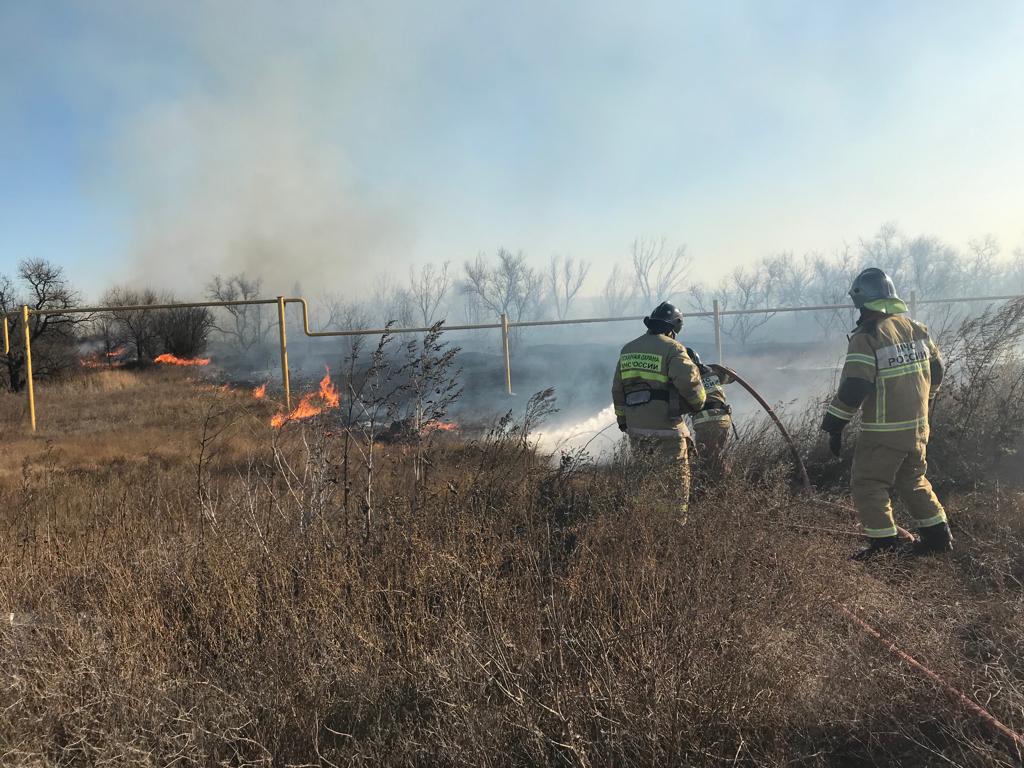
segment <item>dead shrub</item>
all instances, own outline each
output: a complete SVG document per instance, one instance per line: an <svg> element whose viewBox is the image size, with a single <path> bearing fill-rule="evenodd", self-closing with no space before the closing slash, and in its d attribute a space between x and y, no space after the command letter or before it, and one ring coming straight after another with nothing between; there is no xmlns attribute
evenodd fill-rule
<svg viewBox="0 0 1024 768"><path fill-rule="evenodd" d="M636 478L624 456L600 465L578 453L550 463L527 436L553 407L550 392L533 398L526 413L510 413L475 441L439 439L417 444L381 443L371 447L374 515L349 526L365 493L366 471L340 474L346 452L368 451L365 438L326 418L279 431L272 449L259 450L268 428L227 396L190 393L194 409L179 418L193 427L173 458L148 455L73 472L59 450L32 457L17 486L0 485L0 594L7 619L0 628L0 761L20 764L485 765L793 765L918 764L1013 765L1011 749L835 613L835 603L848 604L1018 729L1022 710L1019 494L980 492L952 503L962 545L954 558L866 569L845 560L854 540L811 529L842 526L842 515L793 495L787 449L756 426L738 447L735 478L703 493L685 527L660 503L658 483ZM229 443L249 434L251 451L243 461ZM810 421L793 429L805 442L815 438Z"/></svg>

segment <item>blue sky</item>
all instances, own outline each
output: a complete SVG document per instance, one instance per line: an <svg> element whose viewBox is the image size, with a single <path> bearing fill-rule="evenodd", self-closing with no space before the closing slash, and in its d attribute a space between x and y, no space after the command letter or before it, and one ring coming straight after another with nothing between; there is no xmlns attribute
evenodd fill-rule
<svg viewBox="0 0 1024 768"><path fill-rule="evenodd" d="M40 2L0 0L0 273L27 255L57 260L89 294L115 281L148 282L194 296L211 273L244 270L265 274L269 291L360 290L381 270L404 276L406 265L431 260L461 261L501 245L525 251L540 263L556 252L593 259L595 286L641 234L688 244L702 274L781 250L830 250L895 219L906 232L936 234L957 245L991 232L1007 251L1024 243L1024 4L1017 2L722 2L341 2Z"/></svg>

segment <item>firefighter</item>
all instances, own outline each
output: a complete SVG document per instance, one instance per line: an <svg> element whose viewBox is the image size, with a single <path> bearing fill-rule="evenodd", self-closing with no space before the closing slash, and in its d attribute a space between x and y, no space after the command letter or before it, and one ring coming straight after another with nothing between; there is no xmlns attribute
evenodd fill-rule
<svg viewBox="0 0 1024 768"><path fill-rule="evenodd" d="M673 305L664 301L643 319L648 332L626 344L621 350L613 378L612 395L618 427L628 435L633 457L644 464L670 485L669 495L684 521L688 510L690 483L687 442L691 437L683 419L684 414L700 411L704 407L706 397L699 370L690 358L685 346L675 339L683 324L682 313Z"/></svg>
<svg viewBox="0 0 1024 768"><path fill-rule="evenodd" d="M706 400L703 409L691 415L700 478L707 482L719 482L728 472L728 466L726 450L730 432L732 428L731 407L727 401L724 386L733 382L726 369L714 364L704 365L695 351L688 347L687 351L691 359L699 369L706 394Z"/></svg>
<svg viewBox="0 0 1024 768"><path fill-rule="evenodd" d="M831 453L840 456L843 430L859 409L862 415L862 431L855 449L851 481L852 499L871 545L854 556L865 560L884 550L922 554L952 551L952 538L945 513L926 476L926 449L929 436L929 405L942 381L944 369L941 356L926 327L906 316L907 306L897 295L893 282L880 268L868 268L855 278L849 294L861 315L850 340L838 392L828 408L821 427L828 434ZM892 512L891 493L897 491L917 523L919 538L912 543L900 541Z"/></svg>

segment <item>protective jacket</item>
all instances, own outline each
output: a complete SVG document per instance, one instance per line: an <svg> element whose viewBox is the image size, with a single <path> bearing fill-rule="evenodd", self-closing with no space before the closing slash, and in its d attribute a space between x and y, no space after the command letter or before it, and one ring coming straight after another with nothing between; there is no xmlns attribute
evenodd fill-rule
<svg viewBox="0 0 1024 768"><path fill-rule="evenodd" d="M706 395L698 368L691 360L684 345L669 336L655 333L647 333L628 343L621 350L612 383L612 395L617 420L632 436L673 437L689 434L682 419L684 414L696 412L704 406Z"/></svg>
<svg viewBox="0 0 1024 768"><path fill-rule="evenodd" d="M731 421L731 410L726 397L724 386L732 382L732 378L722 369L714 369L706 365L700 364L699 368L706 394L706 400L703 410L691 416L691 421L695 427L703 423L722 421Z"/></svg>
<svg viewBox="0 0 1024 768"><path fill-rule="evenodd" d="M928 413L930 401L941 383L944 367L939 351L925 326L903 315L890 315L877 320L862 320L850 338L838 392L827 410L821 429L831 432L841 430L861 408L862 414L862 431L875 442L903 450L910 450L927 442L929 435Z"/></svg>

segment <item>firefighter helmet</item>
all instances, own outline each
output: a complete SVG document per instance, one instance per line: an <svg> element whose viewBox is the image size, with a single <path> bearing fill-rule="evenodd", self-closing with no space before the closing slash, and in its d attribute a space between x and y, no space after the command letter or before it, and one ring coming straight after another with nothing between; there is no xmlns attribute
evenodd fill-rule
<svg viewBox="0 0 1024 768"><path fill-rule="evenodd" d="M701 363L700 358L698 354L693 348L687 347L686 349L689 356L693 363L699 367L701 367Z"/></svg>
<svg viewBox="0 0 1024 768"><path fill-rule="evenodd" d="M661 302L643 321L646 327L654 333L664 333L671 332L678 335L683 326L683 317L681 311L675 306L668 302Z"/></svg>
<svg viewBox="0 0 1024 768"><path fill-rule="evenodd" d="M907 311L907 307L897 293L892 279L881 269L873 267L864 270L856 277L849 292L855 306L860 309L867 309L888 314L899 314Z"/></svg>

